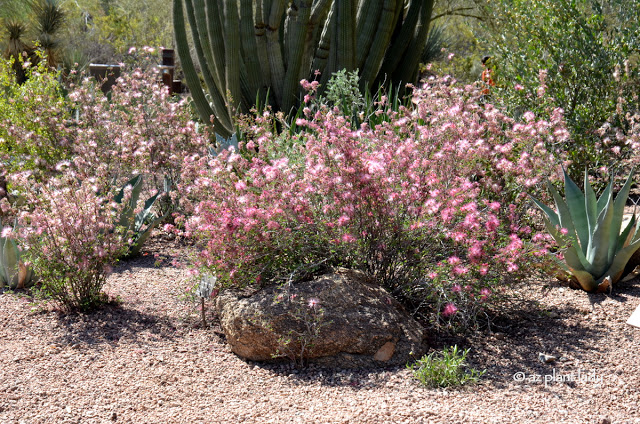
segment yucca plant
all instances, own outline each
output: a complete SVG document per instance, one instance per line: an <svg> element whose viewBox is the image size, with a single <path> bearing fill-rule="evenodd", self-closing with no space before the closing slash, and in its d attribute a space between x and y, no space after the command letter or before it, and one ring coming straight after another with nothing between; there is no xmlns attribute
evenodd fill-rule
<svg viewBox="0 0 640 424"><path fill-rule="evenodd" d="M589 292L604 292L622 278L628 261L640 247L640 235L638 222L634 213L628 223L622 229L624 210L632 182L633 170L629 175L623 187L614 199L612 179L600 197L597 197L588 180L588 174L585 173L583 193L565 172L564 177L566 201L551 184L547 182L549 190L554 199L557 211L553 210L536 199L532 199L544 213L543 217L546 228L559 245L567 245L563 252L565 262L557 261L562 269L569 274L572 283Z"/></svg>
<svg viewBox="0 0 640 424"><path fill-rule="evenodd" d="M358 69L362 93L374 90L383 82L391 83L396 87L402 87L417 80L419 63L427 46L432 11L435 0L225 0L173 0L173 16L176 47L195 105L202 120L208 124L211 115L215 115L215 131L227 138L233 131L233 116L239 112L248 112L257 101L264 102L267 97L273 108L289 114L299 103L301 93L299 84L302 79L314 80L314 71L320 71L322 87L334 73L345 69L347 73ZM195 52L206 88L204 93L191 54ZM192 37L187 36L186 21L191 29ZM193 51L189 44L189 38L193 39Z"/></svg>
<svg viewBox="0 0 640 424"><path fill-rule="evenodd" d="M26 26L20 22L12 20L5 22L4 26L9 38L7 46L4 55L7 59L13 59L13 67L18 84L23 84L26 80L26 72L23 68L23 61L33 57L34 49L23 41L23 37L26 31Z"/></svg>
<svg viewBox="0 0 640 424"><path fill-rule="evenodd" d="M31 0L31 8L35 14L36 22L37 39L39 46L45 53L48 67L55 67L57 64L57 50L59 43L56 39L56 35L60 30L64 23L65 19L65 15L61 3L57 0Z"/></svg>
<svg viewBox="0 0 640 424"><path fill-rule="evenodd" d="M36 280L33 271L22 259L22 252L15 240L9 237L0 237L0 290L6 286L12 289L23 289L32 286ZM17 221L14 225L13 230L17 229ZM0 228L4 229L0 220Z"/></svg>
<svg viewBox="0 0 640 424"><path fill-rule="evenodd" d="M125 256L130 257L138 255L144 243L148 238L155 227L167 217L170 212L166 212L164 216L157 216L152 211L155 202L162 193L159 192L145 201L141 210L136 213L136 210L143 185L143 179L140 174L128 181L115 197L114 201L120 205L125 199L125 188L131 186L131 194L127 201L127 205L122 211L117 225L132 233L132 242Z"/></svg>

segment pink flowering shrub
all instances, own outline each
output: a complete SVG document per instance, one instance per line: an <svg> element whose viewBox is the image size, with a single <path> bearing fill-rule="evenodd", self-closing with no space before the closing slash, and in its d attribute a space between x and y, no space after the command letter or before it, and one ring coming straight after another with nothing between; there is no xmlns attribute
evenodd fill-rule
<svg viewBox="0 0 640 424"><path fill-rule="evenodd" d="M476 104L477 93L436 80L415 91L414 108L391 114L391 120L372 128L364 124L357 130L335 109L305 110L306 117L296 122L307 129L292 137L273 134L273 118L268 111L244 126L245 140L238 150L225 151L216 157L194 156L186 160L183 189L191 199L202 199L189 204L193 215L186 223L186 231L202 243L199 265L216 276L225 285L270 284L297 280L330 266L345 266L371 273L391 292L418 308L434 313L436 324L472 312L455 303L455 284L469 286L477 301L489 303L495 287L510 282L542 252L530 243L532 230L526 223L524 191L536 190L543 178L557 174L557 161L544 147L567 136L559 111L551 122L537 121L532 115L519 124L490 106L485 109Z"/></svg>
<svg viewBox="0 0 640 424"><path fill-rule="evenodd" d="M79 183L72 177L52 178L48 183L34 183L32 191L27 192L26 199L31 209L20 213L19 217L21 242L31 263L42 284L42 291L66 310L90 310L105 300L101 290L112 266L126 250L125 235L121 229L115 227L116 218L119 214L118 205L113 202L110 194L101 195L97 194L98 187L95 179L89 179Z"/></svg>
<svg viewBox="0 0 640 424"><path fill-rule="evenodd" d="M107 97L93 78L85 78L77 85L71 85L69 94L70 106L76 113L76 118L69 125L74 142L74 159L72 165L81 176L88 177L98 177L105 181L116 178L120 185L135 175L142 173L150 184L149 189L164 190L165 177L174 185L179 182L182 164L186 156L206 153L209 139L207 134L198 130L196 123L192 121L187 99L178 100L170 96L167 88L163 86L157 68L151 66L135 68L124 66L120 77Z"/></svg>

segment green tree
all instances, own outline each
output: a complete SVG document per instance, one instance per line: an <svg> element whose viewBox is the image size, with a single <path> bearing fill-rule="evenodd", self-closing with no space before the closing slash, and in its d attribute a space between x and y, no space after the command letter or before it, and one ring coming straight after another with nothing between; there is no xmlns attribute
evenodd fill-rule
<svg viewBox="0 0 640 424"><path fill-rule="evenodd" d="M601 127L608 122L623 128L625 113L638 107L637 94L634 101L631 88L640 82L637 65L640 40L640 0L613 0L608 2L593 0L540 0L535 2L519 0L495 0L484 4L485 27L489 36L489 44L495 49L497 78L496 101L501 101L517 115L529 109L539 114L550 113L553 107L563 108L573 141L564 146L573 162L572 175L578 175L587 165L591 169L601 166L610 166L620 158L610 154L610 150L601 144ZM620 140L612 139L610 147Z"/></svg>

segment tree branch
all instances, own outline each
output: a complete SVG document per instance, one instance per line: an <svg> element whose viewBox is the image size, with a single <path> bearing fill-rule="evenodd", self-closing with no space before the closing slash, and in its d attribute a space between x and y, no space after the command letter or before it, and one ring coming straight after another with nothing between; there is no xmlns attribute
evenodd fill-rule
<svg viewBox="0 0 640 424"><path fill-rule="evenodd" d="M465 11L474 10L474 7L459 7L457 8L451 9L439 14L432 17L431 20L432 22L436 20L445 16L454 16L452 15L458 16L469 17L477 19L481 21L483 20L483 17L471 14L464 13Z"/></svg>

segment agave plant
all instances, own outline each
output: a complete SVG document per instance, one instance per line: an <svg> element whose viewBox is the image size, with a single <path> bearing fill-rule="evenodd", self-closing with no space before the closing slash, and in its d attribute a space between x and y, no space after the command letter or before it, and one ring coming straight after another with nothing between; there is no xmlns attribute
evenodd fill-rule
<svg viewBox="0 0 640 424"><path fill-rule="evenodd" d="M155 227L167 217L170 212L165 213L163 216L156 216L152 211L154 204L160 195L160 192L146 200L141 211L135 213L140 196L143 184L143 179L140 174L128 181L115 197L114 201L120 205L124 200L125 192L126 187L131 186L131 195L126 206L121 213L119 221L117 225L133 233L132 239L133 241L126 256L130 257L138 255L144 243L148 238Z"/></svg>
<svg viewBox="0 0 640 424"><path fill-rule="evenodd" d="M6 286L12 289L22 289L32 286L36 280L32 269L26 265L22 258L22 252L15 240L9 237L0 237L0 290ZM13 228L17 228L17 221ZM2 224L0 221L0 228L2 228Z"/></svg>
<svg viewBox="0 0 640 424"><path fill-rule="evenodd" d="M562 268L571 276L570 281L589 292L604 292L622 278L627 264L632 256L640 247L640 238L639 225L634 212L628 223L623 227L624 208L630 191L633 172L630 173L623 187L614 199L612 181L608 185L600 197L596 199L596 195L588 180L588 176L585 172L584 187L584 194L565 172L564 177L566 202L548 181L548 188L554 199L557 211L553 210L536 199L532 199L544 213L545 226L549 232L560 245L569 244L564 251L564 262L558 261Z"/></svg>

